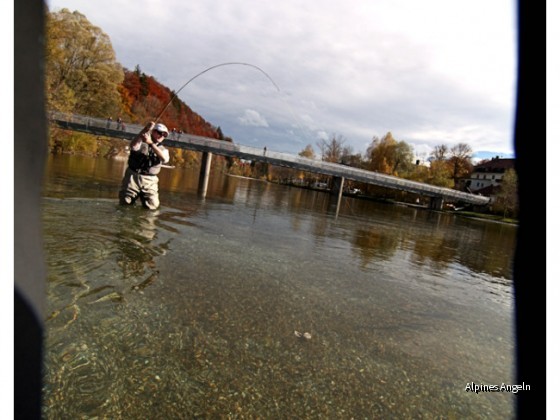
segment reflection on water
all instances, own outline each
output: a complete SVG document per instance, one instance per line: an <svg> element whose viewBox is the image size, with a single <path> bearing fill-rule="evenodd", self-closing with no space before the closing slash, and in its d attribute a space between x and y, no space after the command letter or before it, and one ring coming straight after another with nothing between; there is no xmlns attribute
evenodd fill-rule
<svg viewBox="0 0 560 420"><path fill-rule="evenodd" d="M515 399L513 393L465 393L467 383L512 384L514 380L511 264L516 230L511 226L461 219L451 215L346 199L337 218L327 194L216 175L210 183L206 200L196 197L196 171L166 171L161 176L161 208L155 212L117 206L117 195L123 164L102 160L57 158L49 163L43 210L44 234L48 271L48 316L46 323L44 418L270 418L512 418ZM310 332L311 339L298 338L293 331Z"/></svg>

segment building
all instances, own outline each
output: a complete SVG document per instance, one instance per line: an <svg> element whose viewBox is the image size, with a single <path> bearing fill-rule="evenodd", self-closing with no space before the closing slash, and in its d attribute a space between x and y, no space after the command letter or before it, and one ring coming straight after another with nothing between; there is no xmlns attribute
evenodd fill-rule
<svg viewBox="0 0 560 420"><path fill-rule="evenodd" d="M483 162L475 166L470 176L465 185L468 191L475 193L480 193L487 196L490 194L484 193L491 191L490 196L497 190L501 183L505 172L509 169L514 169L515 159L503 159L496 157L488 161Z"/></svg>

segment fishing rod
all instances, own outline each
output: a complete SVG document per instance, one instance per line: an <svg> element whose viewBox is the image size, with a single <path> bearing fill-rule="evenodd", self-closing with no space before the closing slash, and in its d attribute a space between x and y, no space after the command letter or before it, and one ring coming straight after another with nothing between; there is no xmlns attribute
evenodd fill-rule
<svg viewBox="0 0 560 420"><path fill-rule="evenodd" d="M249 63L241 62L227 62L212 66L202 71L194 76L185 83L173 96L165 106L159 114L155 120L156 124L171 103L178 95L183 88L184 88L191 82L198 77L207 72L218 67L226 66L231 65L242 65L252 67L256 69L265 75L276 88L280 93L280 89L268 74L258 66Z"/></svg>

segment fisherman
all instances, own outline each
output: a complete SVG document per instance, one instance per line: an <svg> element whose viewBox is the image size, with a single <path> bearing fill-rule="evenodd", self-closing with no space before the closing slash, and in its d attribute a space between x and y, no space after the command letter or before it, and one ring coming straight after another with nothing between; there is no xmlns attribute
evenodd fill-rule
<svg viewBox="0 0 560 420"><path fill-rule="evenodd" d="M138 197L140 197L143 207L153 210L158 208L160 204L158 190L158 184L159 180L157 174L160 172L162 164L169 162L169 151L161 145L164 139L168 136L169 132L166 126L160 123L149 122L140 132L130 144L130 153L128 161L128 167L122 180L121 188L119 195L120 204L125 205L133 205Z"/></svg>

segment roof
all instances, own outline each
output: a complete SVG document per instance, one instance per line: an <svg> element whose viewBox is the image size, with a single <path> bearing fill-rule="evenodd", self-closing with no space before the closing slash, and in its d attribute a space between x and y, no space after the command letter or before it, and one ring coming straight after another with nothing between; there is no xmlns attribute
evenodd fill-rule
<svg viewBox="0 0 560 420"><path fill-rule="evenodd" d="M494 158L490 160L479 164L475 166L473 172L504 172L508 169L513 169L515 166L515 159L506 159Z"/></svg>

